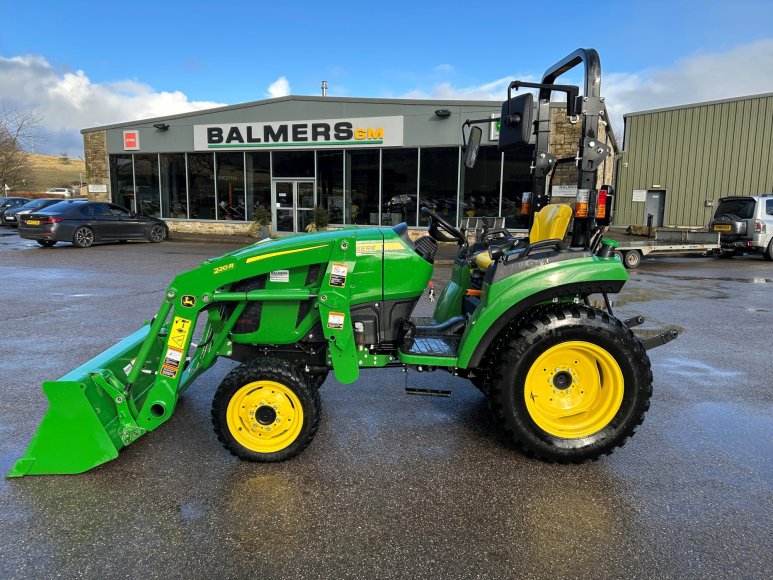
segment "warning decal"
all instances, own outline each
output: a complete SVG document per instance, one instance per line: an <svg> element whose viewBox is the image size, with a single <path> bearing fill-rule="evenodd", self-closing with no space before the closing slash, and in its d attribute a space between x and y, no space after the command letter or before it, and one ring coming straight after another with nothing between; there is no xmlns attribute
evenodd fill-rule
<svg viewBox="0 0 773 580"><path fill-rule="evenodd" d="M182 351L173 347L169 347L167 350L163 365L161 370L161 374L171 378L175 378L179 369L180 364L182 360Z"/></svg>
<svg viewBox="0 0 773 580"><path fill-rule="evenodd" d="M191 321L180 317L175 317L172 326L170 330L168 344L170 346L182 350L184 347L191 329Z"/></svg>
<svg viewBox="0 0 773 580"><path fill-rule="evenodd" d="M348 266L343 263L333 263L332 265L329 285L335 287L339 287L343 288L346 283L346 279L348 271Z"/></svg>
<svg viewBox="0 0 773 580"><path fill-rule="evenodd" d="M342 329L344 325L345 317L345 313L334 312L330 312L328 316L327 327L330 329Z"/></svg>

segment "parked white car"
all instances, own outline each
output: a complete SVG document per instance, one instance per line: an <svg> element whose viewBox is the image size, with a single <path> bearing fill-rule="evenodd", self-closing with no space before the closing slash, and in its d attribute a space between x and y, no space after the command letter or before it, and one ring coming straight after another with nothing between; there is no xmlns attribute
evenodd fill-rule
<svg viewBox="0 0 773 580"><path fill-rule="evenodd" d="M55 196L62 196L66 198L72 197L72 191L66 188L50 188L45 193L46 195Z"/></svg>

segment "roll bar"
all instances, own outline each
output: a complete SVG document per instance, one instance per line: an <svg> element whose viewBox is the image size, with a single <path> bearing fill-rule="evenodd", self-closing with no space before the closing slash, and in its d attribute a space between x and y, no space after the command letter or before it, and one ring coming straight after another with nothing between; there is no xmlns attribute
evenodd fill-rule
<svg viewBox="0 0 773 580"><path fill-rule="evenodd" d="M609 148L598 140L600 118L606 115L606 109L601 95L601 68L599 55L595 49L585 49L579 48L548 68L543 75L539 90L536 129L536 141L533 168L532 191L534 213L550 203L551 192L546 191L548 177L558 160L549 153L550 119L550 99L552 91L566 89L563 85L555 85L556 79L580 64L584 64L584 84L582 97L575 97L575 103L568 102L567 111L582 117L582 128L577 158L579 171L578 191L588 191L588 217L575 217L572 239L572 246L589 246L595 228L596 175L599 166L609 153ZM574 96L567 93L568 100Z"/></svg>

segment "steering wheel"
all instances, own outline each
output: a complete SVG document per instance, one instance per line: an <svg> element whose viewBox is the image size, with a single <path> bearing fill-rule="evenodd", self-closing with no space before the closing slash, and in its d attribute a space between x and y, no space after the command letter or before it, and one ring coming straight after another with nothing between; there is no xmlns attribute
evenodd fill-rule
<svg viewBox="0 0 773 580"><path fill-rule="evenodd" d="M430 222L429 229L430 236L437 241L448 242L456 241L458 245L465 245L468 241L462 232L447 221L439 216L427 207L421 207L421 214L427 216ZM451 237L447 236L438 230L438 226L451 235Z"/></svg>

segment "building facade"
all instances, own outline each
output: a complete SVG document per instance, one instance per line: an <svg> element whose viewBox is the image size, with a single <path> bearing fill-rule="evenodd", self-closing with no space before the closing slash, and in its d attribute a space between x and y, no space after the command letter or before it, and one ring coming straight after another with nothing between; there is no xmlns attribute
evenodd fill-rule
<svg viewBox="0 0 773 580"><path fill-rule="evenodd" d="M291 96L190 113L83 130L90 197L107 200L167 220L172 231L244 233L261 205L270 211L274 233L303 232L312 219L313 208L320 206L328 210L331 225L391 225L404 221L413 228L426 225L418 209L425 203L454 224L466 217L503 216L509 228L526 228L527 220L520 212L522 194L531 188L530 164L534 145L503 155L497 149L496 124L487 128L475 169L466 169L462 161L462 122L500 115L501 102L389 100ZM559 149L579 137L579 125L571 125L563 114L556 116L564 126L556 132Z"/></svg>
<svg viewBox="0 0 773 580"><path fill-rule="evenodd" d="M773 192L773 93L626 114L623 150L617 161L615 224L647 225L649 215L653 226L682 226L703 227L710 221L718 198L731 195L755 195Z"/></svg>

